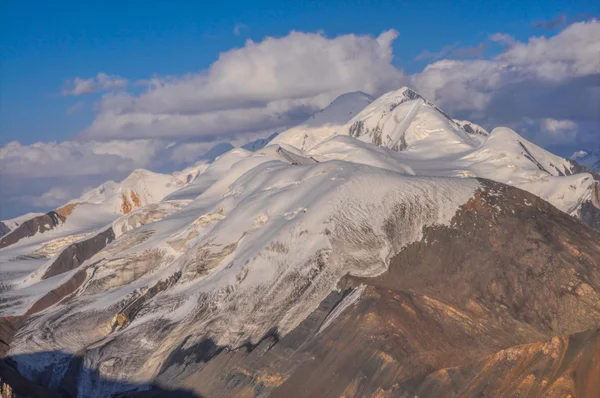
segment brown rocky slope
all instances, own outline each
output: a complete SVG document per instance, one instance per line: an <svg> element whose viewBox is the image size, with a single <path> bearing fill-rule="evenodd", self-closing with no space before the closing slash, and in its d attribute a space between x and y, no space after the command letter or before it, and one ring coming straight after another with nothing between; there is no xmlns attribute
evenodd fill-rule
<svg viewBox="0 0 600 398"><path fill-rule="evenodd" d="M166 386L182 385L204 396L335 397L440 397L503 396L599 397L600 362L600 234L533 195L502 184L482 180L484 188L457 213L450 227L433 226L425 229L423 239L405 248L393 258L387 272L374 279L346 278L340 282L341 293L334 293L293 332L280 339L276 334L267 337L256 346L231 351L207 344L175 353L158 380ZM344 310L324 328L324 321L362 285L366 286L359 299Z"/></svg>

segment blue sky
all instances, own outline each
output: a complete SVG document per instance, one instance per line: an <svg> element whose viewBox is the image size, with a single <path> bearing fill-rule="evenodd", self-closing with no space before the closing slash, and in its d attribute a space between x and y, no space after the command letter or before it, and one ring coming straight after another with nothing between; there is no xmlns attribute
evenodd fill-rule
<svg viewBox="0 0 600 398"><path fill-rule="evenodd" d="M243 45L247 38L259 41L266 36L284 36L291 30L310 32L323 31L328 38L347 33L376 35L387 29L396 29L400 34L393 44L395 65L409 73L421 70L429 60L414 61L415 56L425 49L436 51L444 46L458 42L460 47L476 46L488 35L497 32L508 32L518 39L548 33L532 26L536 21L549 21L564 13L570 18L599 14L600 6L597 1L505 1L501 2L463 1L328 1L318 2L246 1L212 2L104 1L99 3L72 1L7 1L2 3L0 15L0 146L15 139L25 144L41 141L68 139L86 127L93 118L92 99L87 98L81 110L70 115L65 113L68 108L79 102L78 98L61 96L61 88L66 80L75 76L92 76L101 71L134 79L148 78L153 75L179 75L204 69L217 59L219 53ZM490 48L486 53L493 54L496 49Z"/></svg>
<svg viewBox="0 0 600 398"><path fill-rule="evenodd" d="M4 1L0 4L0 219L11 218L28 211L47 211L110 179L120 181L137 167L163 172L183 169L219 143L244 144L299 123L345 92L363 91L376 96L407 84L453 117L478 123L489 129L499 126L510 127L529 140L565 157L577 150L600 147L600 1L568 1L258 1L200 2L112 1Z"/></svg>

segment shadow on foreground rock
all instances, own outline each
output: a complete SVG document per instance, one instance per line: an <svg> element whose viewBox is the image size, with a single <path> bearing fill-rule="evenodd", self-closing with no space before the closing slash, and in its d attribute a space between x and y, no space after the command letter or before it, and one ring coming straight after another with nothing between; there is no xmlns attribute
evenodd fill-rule
<svg viewBox="0 0 600 398"><path fill-rule="evenodd" d="M69 375L72 365L81 362L81 357L73 357L59 389L53 390L43 387L35 381L29 380L17 372L14 367L15 362L24 363L34 363L49 355L67 355L63 353L42 352L33 354L21 355L11 358L0 359L0 398L72 398L82 396L96 396L93 391L88 391L84 394L79 394L75 384L77 375ZM189 398L203 398L198 394L185 389L168 389L155 385L147 385L112 381L114 391L123 391L108 396L115 397L158 398L166 397ZM106 386L108 381L96 380ZM51 378L52 374L47 374L45 378Z"/></svg>

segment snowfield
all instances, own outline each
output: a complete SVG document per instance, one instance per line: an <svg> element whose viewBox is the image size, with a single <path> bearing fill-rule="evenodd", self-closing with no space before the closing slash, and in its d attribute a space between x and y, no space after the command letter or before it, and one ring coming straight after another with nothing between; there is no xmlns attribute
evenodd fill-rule
<svg viewBox="0 0 600 398"><path fill-rule="evenodd" d="M28 237L0 251L0 315L31 315L10 344L9 356L40 352L35 361L21 361L17 364L20 374L38 380L48 367L54 367L46 386L57 387L67 370L73 354L83 355L84 370L78 381L78 391L85 396L106 396L119 386L152 381L174 350L190 348L210 338L217 345L233 348L258 341L273 329L284 336L305 319L347 274L366 277L379 275L387 269L391 257L409 244L420 240L424 226L449 224L456 211L470 199L481 186L476 177L492 179L532 192L573 216L594 194L594 177L588 173L574 174L572 163L541 149L508 128L496 128L490 133L470 122L453 120L413 91L403 88L374 99L363 93L349 93L303 124L277 135L265 148L235 148L208 164L199 164L171 176L138 170L121 183L108 182L70 203L77 204L64 223L47 232ZM61 252L110 228L114 240L102 242L101 249L77 266L46 278ZM63 284L79 280L71 298L31 313L33 305ZM347 302L358 299L360 291Z"/></svg>
<svg viewBox="0 0 600 398"><path fill-rule="evenodd" d="M210 338L220 345L236 347L247 342L255 343L273 327L285 335L314 310L344 275L375 276L385 271L390 257L406 244L419 240L423 226L448 223L460 205L472 197L479 184L476 180L409 176L373 167L338 161L300 165L283 162L273 155L237 178L230 184L215 184L186 207L161 220L128 232L84 264L88 278L75 296L63 305L49 308L30 320L11 344L10 355L58 351L72 353L87 346L83 361L88 369L100 369L103 378L143 382L153 378L169 354L185 339L188 346ZM156 285L168 281L170 286L145 303L126 328L115 330L114 318ZM49 364L44 361L19 364L19 372L32 378ZM130 342L142 340L144 346L134 346ZM57 383L63 373L56 372Z"/></svg>

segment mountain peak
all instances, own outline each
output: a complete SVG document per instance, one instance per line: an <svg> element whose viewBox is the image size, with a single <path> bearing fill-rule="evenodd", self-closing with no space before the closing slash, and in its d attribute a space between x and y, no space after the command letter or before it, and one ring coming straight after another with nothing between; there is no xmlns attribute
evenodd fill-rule
<svg viewBox="0 0 600 398"><path fill-rule="evenodd" d="M308 150L332 135L342 126L354 117L366 107L374 101L373 97L361 91L357 91L340 95L335 99L326 107L312 116L304 122L283 132L270 141L268 145L275 144L285 144L293 146L301 150Z"/></svg>
<svg viewBox="0 0 600 398"><path fill-rule="evenodd" d="M353 117L366 106L374 101L374 97L361 91L356 91L343 94L335 98L329 105L306 120L303 124L315 127L316 126L320 126L336 124L343 124Z"/></svg>
<svg viewBox="0 0 600 398"><path fill-rule="evenodd" d="M276 131L269 136L265 138L260 138L242 145L241 148L248 150L253 152L261 149L265 146L277 136L278 134Z"/></svg>
<svg viewBox="0 0 600 398"><path fill-rule="evenodd" d="M397 90L391 91L382 95L374 101L374 103L381 104L389 104L394 106L394 107L406 102L414 100L421 99L431 105L433 105L427 101L425 101L423 97L413 90L405 86L403 86Z"/></svg>
<svg viewBox="0 0 600 398"><path fill-rule="evenodd" d="M349 99L359 99L361 98L372 102L374 99L374 97L364 92L360 91L353 91L355 92L350 92L342 94L335 98L328 106L330 106L336 103L345 101Z"/></svg>

